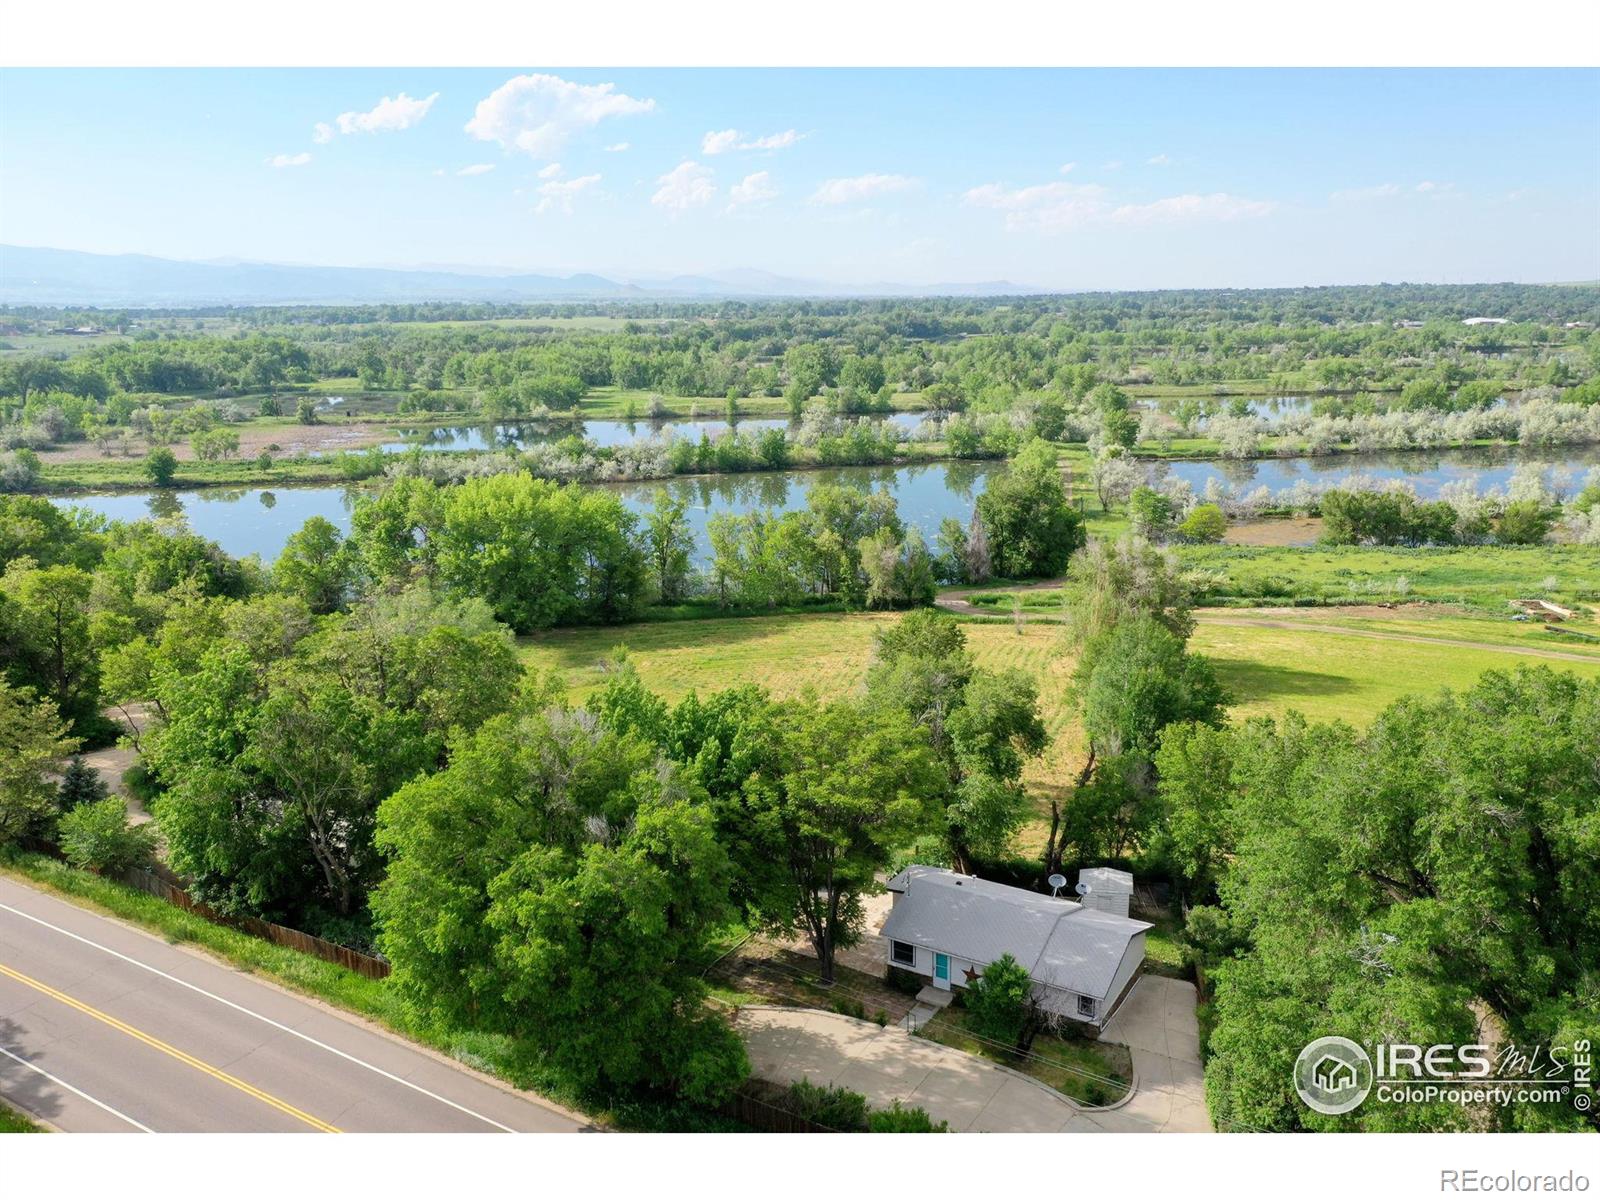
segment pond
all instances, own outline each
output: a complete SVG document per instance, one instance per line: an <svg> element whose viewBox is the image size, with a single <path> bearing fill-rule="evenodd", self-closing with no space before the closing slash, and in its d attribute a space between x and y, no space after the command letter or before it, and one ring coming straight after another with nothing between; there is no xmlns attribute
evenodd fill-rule
<svg viewBox="0 0 1600 1200"><path fill-rule="evenodd" d="M597 419L511 423L479 426L410 427L397 429L405 440L382 443L385 451L403 451L419 445L424 451L455 451L518 448L541 443L555 442L577 434L606 449L666 434L698 442L703 435L715 441L731 428L745 434L775 428L795 431L800 423L785 416L741 418L731 424L722 418L639 420ZM910 432L930 415L924 411L866 415L866 419Z"/></svg>
<svg viewBox="0 0 1600 1200"><path fill-rule="evenodd" d="M1172 476L1186 480L1198 495L1212 478L1230 486L1235 493L1249 492L1263 486L1276 493L1305 480L1323 486L1335 486L1354 476L1382 481L1399 480L1410 484L1420 498L1436 498L1444 484L1468 479L1479 493L1495 489L1504 492L1518 464L1538 464L1547 482L1569 495L1581 487L1584 474L1600 464L1600 446L1531 448L1484 447L1434 451L1405 451L1381 454L1356 454L1240 460L1174 461L1167 464Z"/></svg>
<svg viewBox="0 0 1600 1200"><path fill-rule="evenodd" d="M712 515L723 512L742 513L758 508L795 509L804 507L808 490L817 483L833 483L869 490L889 490L896 498L902 520L922 531L931 544L944 517L967 520L989 474L1005 469L999 462L954 462L946 463L706 476L679 476L666 479L601 485L617 492L628 509L641 513L651 508L657 487L685 501L696 542L696 561L707 562L710 556L706 527ZM266 563L279 555L289 536L313 516L321 516L348 534L353 509L363 488L319 485L269 488L157 491L52 497L62 507L80 506L116 520L135 520L156 516L184 516L192 530L238 558L256 553Z"/></svg>

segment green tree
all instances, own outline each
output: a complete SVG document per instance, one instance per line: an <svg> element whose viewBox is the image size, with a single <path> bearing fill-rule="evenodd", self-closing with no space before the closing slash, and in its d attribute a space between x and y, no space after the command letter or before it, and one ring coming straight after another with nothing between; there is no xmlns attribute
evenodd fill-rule
<svg viewBox="0 0 1600 1200"><path fill-rule="evenodd" d="M1495 537L1500 544L1515 545L1538 545L1544 541L1554 523L1557 512L1534 498L1509 502L1494 525Z"/></svg>
<svg viewBox="0 0 1600 1200"><path fill-rule="evenodd" d="M191 439L191 446L197 459L202 461L211 462L229 458L239 450L239 437L236 431L221 427L196 432Z"/></svg>
<svg viewBox="0 0 1600 1200"><path fill-rule="evenodd" d="M97 738L106 733L106 724L100 713L100 671L88 617L93 579L89 573L71 565L36 569L19 559L0 578L0 595L11 601L5 624L11 625L10 645L0 652L0 663L11 659L9 674L15 683L34 686L50 698L80 737Z"/></svg>
<svg viewBox="0 0 1600 1200"><path fill-rule="evenodd" d="M645 537L647 553L655 576L657 594L662 604L676 604L682 597L687 581L693 537L686 518L687 505L685 501L673 499L665 489L657 488L654 494L652 510L645 516Z"/></svg>
<svg viewBox="0 0 1600 1200"><path fill-rule="evenodd" d="M158 487L166 487L171 485L178 465L175 454L167 446L157 446L148 453L143 463L144 474Z"/></svg>
<svg viewBox="0 0 1600 1200"><path fill-rule="evenodd" d="M76 750L78 742L68 734L68 726L49 701L37 699L32 689L14 687L0 680L0 845L12 841L49 821L55 810L56 787L44 776L60 758Z"/></svg>
<svg viewBox="0 0 1600 1200"><path fill-rule="evenodd" d="M1007 578L1026 578L1055 575L1065 568L1071 555L1085 543L1082 517L1069 503L1058 466L1055 450L1037 438L1020 451L1006 472L992 478L976 503L976 514L985 532L988 552L994 573Z"/></svg>
<svg viewBox="0 0 1600 1200"><path fill-rule="evenodd" d="M824 706L810 696L786 703L760 724L751 719L745 730L745 751L760 763L743 784L745 818L764 835L763 855L783 868L781 877L761 869L774 883L773 892L760 902L760 911L771 929L804 931L817 956L825 982L833 979L835 950L859 939L862 919L861 897L896 848L933 825L944 776L923 732L901 714L841 700Z"/></svg>
<svg viewBox="0 0 1600 1200"><path fill-rule="evenodd" d="M1027 815L1027 800L1020 781L1026 761L1040 754L1049 740L1038 711L1036 682L1015 668L993 673L974 666L960 625L947 615L920 609L877 634L874 661L868 673L868 697L872 703L902 712L928 733L929 742L947 774L942 799L947 850L958 867L969 867L975 855L1000 855Z"/></svg>
<svg viewBox="0 0 1600 1200"><path fill-rule="evenodd" d="M1031 1022L1033 984L1028 972L1011 954L1006 953L984 968L981 975L962 992L962 1004L968 1011L973 1028L982 1036L1021 1051Z"/></svg>
<svg viewBox="0 0 1600 1200"><path fill-rule="evenodd" d="M1161 541L1171 530L1175 515L1175 505L1169 497L1146 486L1141 486L1134 489L1129 501L1129 515L1134 534L1151 541Z"/></svg>
<svg viewBox="0 0 1600 1200"><path fill-rule="evenodd" d="M1226 783L1203 786L1226 810L1218 825L1219 896L1229 926L1213 971L1215 1027L1209 1039L1208 1101L1215 1119L1274 1129L1355 1129L1572 1128L1594 1123L1565 1105L1527 1102L1470 1110L1445 1101L1412 1105L1367 1105L1345 1116L1320 1116L1298 1103L1288 1073L1298 1046L1331 1032L1362 1042L1456 1043L1478 1041L1485 1012L1519 1047L1593 1025L1592 979L1600 963L1600 916L1592 905L1566 899L1590 894L1600 872L1585 830L1592 821L1594 729L1600 728L1600 684L1568 674L1524 669L1512 675L1489 671L1468 693L1403 698L1361 732L1340 724L1314 725L1297 716L1248 725L1228 739ZM1192 780L1177 777L1175 785L1194 792Z"/></svg>
<svg viewBox="0 0 1600 1200"><path fill-rule="evenodd" d="M59 788L57 803L62 812L70 812L86 804L91 804L107 799L108 789L98 770L88 765L80 755L74 755L64 770Z"/></svg>
<svg viewBox="0 0 1600 1200"><path fill-rule="evenodd" d="M313 614L328 614L342 607L353 583L354 569L354 553L336 527L323 517L314 516L289 537L279 557L272 566L272 580L276 588L303 601Z"/></svg>
<svg viewBox="0 0 1600 1200"><path fill-rule="evenodd" d="M391 983L419 1009L453 1026L511 1033L526 1040L588 1090L614 1094L640 1088L675 1091L697 1103L715 1103L737 1084L747 1069L742 1050L728 1026L704 1009L699 955L712 930L728 917L727 856L716 842L712 817L638 735L616 733L555 704L546 688L518 714L494 718L461 745L448 769L397 792L380 810L379 843L390 857L389 873L373 899L382 945L395 967Z"/></svg>
<svg viewBox="0 0 1600 1200"><path fill-rule="evenodd" d="M1227 518L1217 505L1208 503L1195 506L1177 527L1176 532L1183 541L1201 544L1214 544L1222 541L1227 529Z"/></svg>

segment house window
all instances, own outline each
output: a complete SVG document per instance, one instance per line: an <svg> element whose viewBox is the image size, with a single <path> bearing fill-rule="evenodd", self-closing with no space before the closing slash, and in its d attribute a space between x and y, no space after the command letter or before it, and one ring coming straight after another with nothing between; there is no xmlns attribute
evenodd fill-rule
<svg viewBox="0 0 1600 1200"><path fill-rule="evenodd" d="M1096 1014L1096 1001L1092 998L1080 995L1077 999L1077 1012L1081 1018L1093 1019Z"/></svg>
<svg viewBox="0 0 1600 1200"><path fill-rule="evenodd" d="M898 941L891 941L891 958L894 963L906 966L915 966L915 948L910 944Z"/></svg>

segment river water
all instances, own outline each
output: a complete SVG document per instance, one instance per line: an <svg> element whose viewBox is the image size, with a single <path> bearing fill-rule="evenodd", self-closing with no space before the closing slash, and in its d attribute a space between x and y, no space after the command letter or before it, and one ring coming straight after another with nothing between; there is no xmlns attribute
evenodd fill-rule
<svg viewBox="0 0 1600 1200"><path fill-rule="evenodd" d="M719 512L744 513L760 507L787 510L804 507L808 490L819 481L892 492L904 522L921 530L931 543L943 518L967 520L988 476L1005 468L997 462L950 462L913 465L680 477L620 484L596 484L616 491L628 508L641 513L650 507L658 487L686 501L700 562L710 557L705 525ZM1449 481L1471 478L1479 491L1505 487L1518 462L1537 463L1550 481L1572 493L1588 470L1600 464L1600 446L1539 449L1500 448L1250 460L1176 461L1165 465L1172 475L1187 480L1199 495L1211 477L1225 482L1238 494L1264 486L1276 493L1304 480L1331 485L1356 476L1407 481L1421 497L1433 497ZM237 557L257 553L265 562L276 558L289 536L312 516L323 516L345 532L361 487L321 486L138 492L52 497L59 506L79 505L119 521L182 514L194 530Z"/></svg>

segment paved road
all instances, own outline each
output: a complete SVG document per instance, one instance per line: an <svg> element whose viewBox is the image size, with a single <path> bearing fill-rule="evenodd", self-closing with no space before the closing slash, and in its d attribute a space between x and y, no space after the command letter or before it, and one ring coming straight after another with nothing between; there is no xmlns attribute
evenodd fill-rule
<svg viewBox="0 0 1600 1200"><path fill-rule="evenodd" d="M520 1093L382 1031L120 923L0 876L0 1098L68 1132L570 1132L586 1127L582 1118L528 1094Z"/></svg>

